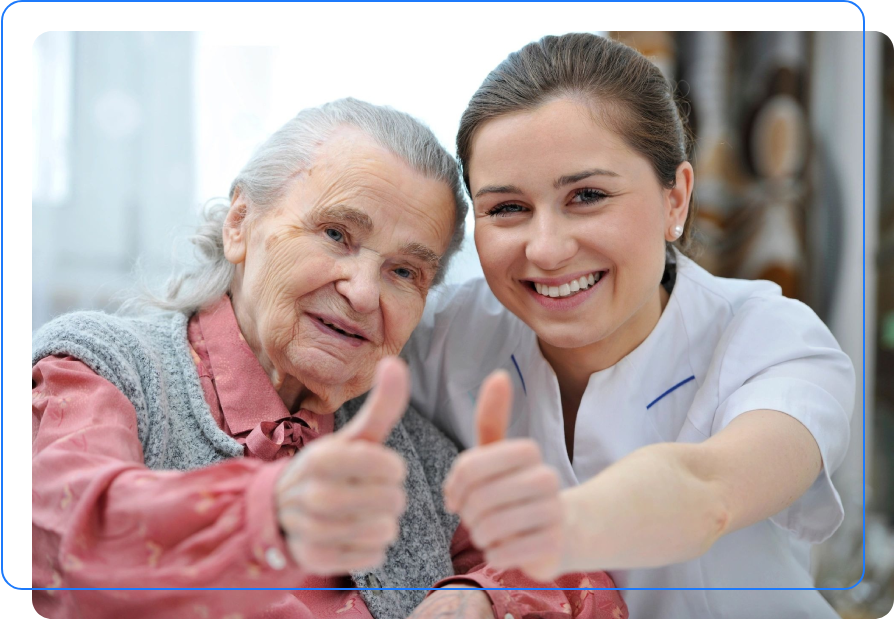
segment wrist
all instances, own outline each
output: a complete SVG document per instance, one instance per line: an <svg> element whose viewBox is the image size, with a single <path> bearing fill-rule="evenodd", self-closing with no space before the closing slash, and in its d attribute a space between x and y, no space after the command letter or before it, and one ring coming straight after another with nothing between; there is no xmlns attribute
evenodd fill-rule
<svg viewBox="0 0 894 619"><path fill-rule="evenodd" d="M578 486L563 491L560 496L562 515L562 542L559 569L559 574L581 571L585 571L591 567L587 563L593 564L594 555L588 551L590 545L588 541L590 531L584 528L582 516L586 515L592 518L597 514L587 514L585 507L582 503Z"/></svg>
<svg viewBox="0 0 894 619"><path fill-rule="evenodd" d="M492 619L496 617L491 600L485 591L479 589L474 581L449 583L431 591L423 602L412 615L410 619L429 619L449 617L457 619Z"/></svg>
<svg viewBox="0 0 894 619"><path fill-rule="evenodd" d="M580 516L581 512L575 488L570 488L563 491L559 497L562 507L562 550L559 560L559 574L565 574L578 570L578 550L581 546Z"/></svg>

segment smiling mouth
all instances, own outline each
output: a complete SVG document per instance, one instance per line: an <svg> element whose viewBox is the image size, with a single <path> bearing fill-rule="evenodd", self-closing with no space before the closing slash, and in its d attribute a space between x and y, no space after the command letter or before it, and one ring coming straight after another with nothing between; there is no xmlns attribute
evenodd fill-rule
<svg viewBox="0 0 894 619"><path fill-rule="evenodd" d="M367 338L363 337L363 336L346 331L335 325L322 319L323 318L315 317L319 322L334 331L345 336L355 338L362 341L366 341Z"/></svg>
<svg viewBox="0 0 894 619"><path fill-rule="evenodd" d="M596 271L594 272L555 286L552 286L535 282L527 282L530 287L534 289L537 293L545 297L556 298L561 298L574 296L590 288L600 281L607 271Z"/></svg>

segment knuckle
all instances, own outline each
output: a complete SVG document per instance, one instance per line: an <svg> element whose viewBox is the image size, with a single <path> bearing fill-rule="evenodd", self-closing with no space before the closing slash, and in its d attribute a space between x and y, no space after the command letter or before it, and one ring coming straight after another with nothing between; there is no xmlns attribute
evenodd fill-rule
<svg viewBox="0 0 894 619"><path fill-rule="evenodd" d="M377 454L377 460L381 473L385 475L387 479L397 482L402 482L406 475L406 469L403 458L389 449L385 449Z"/></svg>
<svg viewBox="0 0 894 619"><path fill-rule="evenodd" d="M339 562L339 557L337 551L330 547L322 545L309 546L308 552L312 562L309 564L314 567L318 565L326 570L337 569Z"/></svg>
<svg viewBox="0 0 894 619"><path fill-rule="evenodd" d="M397 454L394 454L396 459L396 477L398 481L402 484L406 480L408 472L407 465L405 461L402 457Z"/></svg>
<svg viewBox="0 0 894 619"><path fill-rule="evenodd" d="M477 526L469 530L469 535L473 544L476 548L486 550L487 546L480 530Z"/></svg>
<svg viewBox="0 0 894 619"><path fill-rule="evenodd" d="M300 516L301 512L295 508L289 507L291 508L279 508L277 511L277 519L278 523L284 532L288 534L297 529L298 525L297 521Z"/></svg>
<svg viewBox="0 0 894 619"><path fill-rule="evenodd" d="M477 520L479 515L482 511L483 502L485 497L483 490L480 488L476 488L468 493L465 503L464 510L464 515L471 521Z"/></svg>
<svg viewBox="0 0 894 619"><path fill-rule="evenodd" d="M492 549L486 549L484 553L487 562L497 569L507 569L515 566L509 548L505 547L497 547Z"/></svg>
<svg viewBox="0 0 894 619"><path fill-rule="evenodd" d="M408 501L406 493L402 487L393 489L390 494L389 503L388 503L392 508L392 513L398 516L404 513L407 507Z"/></svg>
<svg viewBox="0 0 894 619"><path fill-rule="evenodd" d="M391 543L397 539L399 532L399 525L395 519L386 518L381 520L377 525L377 538L382 544L387 545Z"/></svg>
<svg viewBox="0 0 894 619"><path fill-rule="evenodd" d="M358 561L359 567L354 569L373 568L378 566L385 562L385 551L377 551L362 555Z"/></svg>
<svg viewBox="0 0 894 619"><path fill-rule="evenodd" d="M301 493L302 504L305 508L319 510L330 505L331 493L330 489L327 484L323 483L318 480L307 481Z"/></svg>
<svg viewBox="0 0 894 619"><path fill-rule="evenodd" d="M304 515L299 512L293 512L286 514L280 519L279 523L285 533L290 536L297 539L304 539L306 536L306 525Z"/></svg>
<svg viewBox="0 0 894 619"><path fill-rule="evenodd" d="M333 447L332 442L320 439L301 451L299 457L295 458L297 466L302 466L306 469L311 470L316 470L325 466Z"/></svg>
<svg viewBox="0 0 894 619"><path fill-rule="evenodd" d="M479 523L475 528L475 532L482 547L488 547L494 544L495 530L493 524L492 519L488 518Z"/></svg>
<svg viewBox="0 0 894 619"><path fill-rule="evenodd" d="M464 458L465 454L461 454L455 462L448 479L451 484L455 485L464 483L464 481L468 474L469 464L468 458Z"/></svg>
<svg viewBox="0 0 894 619"><path fill-rule="evenodd" d="M326 536L326 527L324 523L317 519L312 517L299 518L295 532L309 542L318 541Z"/></svg>
<svg viewBox="0 0 894 619"><path fill-rule="evenodd" d="M481 511L474 506L466 504L468 505L462 510L461 516L462 520L467 526L472 527L477 526L481 518Z"/></svg>
<svg viewBox="0 0 894 619"><path fill-rule="evenodd" d="M534 483L549 492L557 492L560 486L558 478L554 470L545 465L542 465L535 470L534 477Z"/></svg>
<svg viewBox="0 0 894 619"><path fill-rule="evenodd" d="M560 522L563 521L564 517L563 505L559 496L555 495L550 502L550 513L553 515L556 522Z"/></svg>
<svg viewBox="0 0 894 619"><path fill-rule="evenodd" d="M519 450L522 456L527 460L541 460L541 454L539 445L531 439L521 439L519 442Z"/></svg>

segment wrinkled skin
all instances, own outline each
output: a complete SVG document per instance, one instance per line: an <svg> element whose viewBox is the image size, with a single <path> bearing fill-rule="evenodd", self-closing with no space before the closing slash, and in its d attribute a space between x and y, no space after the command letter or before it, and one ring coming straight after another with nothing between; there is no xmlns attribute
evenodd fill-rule
<svg viewBox="0 0 894 619"><path fill-rule="evenodd" d="M323 414L334 412L342 403L370 389L376 361L400 351L421 316L427 292L436 273L436 261L446 250L453 230L454 208L452 193L445 183L424 177L356 130L344 129L320 147L311 168L295 177L276 206L258 216L239 190L234 196L224 231L225 256L237 266L231 292L239 327L291 411L301 407ZM319 323L320 317L364 338L344 337Z"/></svg>
<svg viewBox="0 0 894 619"><path fill-rule="evenodd" d="M279 476L274 496L278 520L293 560L307 571L325 576L379 566L398 532L398 520L406 504L404 459L381 444L405 411L409 397L409 374L403 362L396 357L420 319L428 291L453 232L455 207L452 191L445 183L424 177L358 131L345 128L320 147L310 169L293 177L276 204L260 214L237 188L224 226L225 257L236 266L230 293L240 330L289 410L307 409L319 414L332 414L346 401L368 391L379 363L377 384L358 415L340 431L317 440L297 454Z"/></svg>

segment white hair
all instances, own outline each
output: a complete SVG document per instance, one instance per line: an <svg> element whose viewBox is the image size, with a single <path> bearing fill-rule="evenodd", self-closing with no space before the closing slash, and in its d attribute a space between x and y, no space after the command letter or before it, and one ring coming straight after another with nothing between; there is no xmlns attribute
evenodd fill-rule
<svg viewBox="0 0 894 619"><path fill-rule="evenodd" d="M453 192L455 204L455 221L451 241L441 260L434 284L441 283L451 258L460 247L464 236L464 222L468 208L456 160L445 151L429 128L411 116L389 107L373 105L350 97L303 110L266 140L256 151L231 184L229 195L230 201L219 199L207 202L202 214L203 220L190 240L197 249L197 263L174 273L167 281L164 294L154 294L144 287L143 291L123 304L122 311L127 312L153 308L191 313L215 301L230 289L235 267L224 256L223 229L232 198L238 189L245 198L254 216L264 213L283 196L291 179L311 167L317 149L340 128L347 126L357 128L425 177L444 182Z"/></svg>

